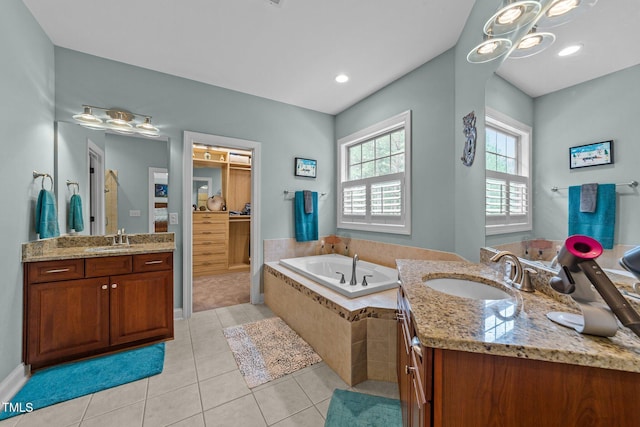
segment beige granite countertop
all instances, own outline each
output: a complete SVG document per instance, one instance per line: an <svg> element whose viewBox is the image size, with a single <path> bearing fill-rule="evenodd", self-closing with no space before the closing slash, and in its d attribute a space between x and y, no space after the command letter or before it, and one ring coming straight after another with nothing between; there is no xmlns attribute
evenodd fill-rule
<svg viewBox="0 0 640 427"><path fill-rule="evenodd" d="M497 303L493 301L483 301L451 296L435 290L424 284L425 279L440 277L478 278L487 283L496 282L504 284L498 273L486 265L464 262L405 260L397 260L398 269L416 324L419 338L424 345L430 347L482 353L635 372L640 372L640 337L622 325L614 337L607 338L581 334L576 331L554 323L546 317L547 312L558 311L579 313L578 308L563 303L540 292L528 293L510 290L514 298Z"/></svg>
<svg viewBox="0 0 640 427"><path fill-rule="evenodd" d="M22 262L32 262L56 260L101 257L166 252L175 251L175 238L174 233L146 233L142 234L129 234L129 245L113 245L113 236L65 236L23 243L22 248Z"/></svg>

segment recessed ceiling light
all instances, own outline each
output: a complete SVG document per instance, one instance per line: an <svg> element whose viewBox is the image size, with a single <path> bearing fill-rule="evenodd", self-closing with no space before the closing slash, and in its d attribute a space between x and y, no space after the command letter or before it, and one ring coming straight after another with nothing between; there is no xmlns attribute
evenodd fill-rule
<svg viewBox="0 0 640 427"><path fill-rule="evenodd" d="M348 81L349 79L349 77L345 74L340 74L335 77L335 81L339 83L344 83Z"/></svg>
<svg viewBox="0 0 640 427"><path fill-rule="evenodd" d="M558 52L558 56L564 57L567 56L572 55L579 51L582 47L583 46L579 44L577 45L572 45L565 48Z"/></svg>

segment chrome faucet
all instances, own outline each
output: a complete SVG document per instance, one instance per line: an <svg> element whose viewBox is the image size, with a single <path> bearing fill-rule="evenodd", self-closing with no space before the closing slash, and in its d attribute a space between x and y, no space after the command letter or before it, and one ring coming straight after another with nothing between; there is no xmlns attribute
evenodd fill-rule
<svg viewBox="0 0 640 427"><path fill-rule="evenodd" d="M513 284L521 284L523 277L523 268L517 256L509 251L500 251L492 257L490 259L491 262L497 262L504 257L508 257L512 260L513 264L512 264L515 269L515 274L513 280L512 279Z"/></svg>
<svg viewBox="0 0 640 427"><path fill-rule="evenodd" d="M354 254L353 258L352 269L352 276L349 284L354 287L357 283L356 274L356 265L359 258L357 254Z"/></svg>

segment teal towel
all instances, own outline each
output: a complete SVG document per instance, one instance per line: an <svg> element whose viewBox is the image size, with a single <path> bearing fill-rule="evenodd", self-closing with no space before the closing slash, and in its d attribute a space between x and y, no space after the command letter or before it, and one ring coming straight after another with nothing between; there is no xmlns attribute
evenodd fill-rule
<svg viewBox="0 0 640 427"><path fill-rule="evenodd" d="M53 194L50 191L42 189L40 192L37 200L35 216L35 228L40 238L45 238L56 237L60 235L55 202Z"/></svg>
<svg viewBox="0 0 640 427"><path fill-rule="evenodd" d="M580 212L581 192L581 186L573 186L569 187L569 210L568 221L569 235L573 235L578 234L590 236L600 242L605 249L612 249L614 242L615 223L616 211L616 188L615 184L602 184L598 186L597 195L596 207L594 212Z"/></svg>
<svg viewBox="0 0 640 427"><path fill-rule="evenodd" d="M68 216L68 225L69 229L73 229L77 232L83 231L84 227L82 211L82 205L81 198L78 194L74 194L71 198L69 203Z"/></svg>
<svg viewBox="0 0 640 427"><path fill-rule="evenodd" d="M303 191L296 191L295 194L294 206L295 220L295 230L296 240L300 242L318 240L318 210L317 206L318 200L318 193L313 191L311 195L312 203L312 212L307 214L305 211L305 204Z"/></svg>

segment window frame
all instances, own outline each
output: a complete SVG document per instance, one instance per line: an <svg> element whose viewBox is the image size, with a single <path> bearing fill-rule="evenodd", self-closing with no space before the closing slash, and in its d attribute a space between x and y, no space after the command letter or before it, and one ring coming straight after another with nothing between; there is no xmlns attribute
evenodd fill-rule
<svg viewBox="0 0 640 427"><path fill-rule="evenodd" d="M411 235L411 109L337 140L337 162L338 168L337 187L337 228L344 229L407 235ZM348 149L352 146L356 145L401 128L404 128L405 141L404 162L404 172L400 172L348 181ZM379 216L371 217L370 190L372 184L388 181L393 181L399 179L402 192L402 213L400 217L394 216ZM343 189L346 183L350 183L350 186L365 185L367 205L365 216L344 215L343 204Z"/></svg>
<svg viewBox="0 0 640 427"><path fill-rule="evenodd" d="M532 128L502 113L487 107L485 113L485 130L490 127L504 133L515 136L518 140L517 147L517 175L487 170L485 157L485 235L496 235L516 232L531 231L533 222L532 163ZM518 183L525 183L527 191L527 213L523 215L512 215L508 212L504 215L490 217L486 214L487 204L486 199L487 179L505 180L507 189L511 182ZM483 147L486 154L486 135Z"/></svg>

